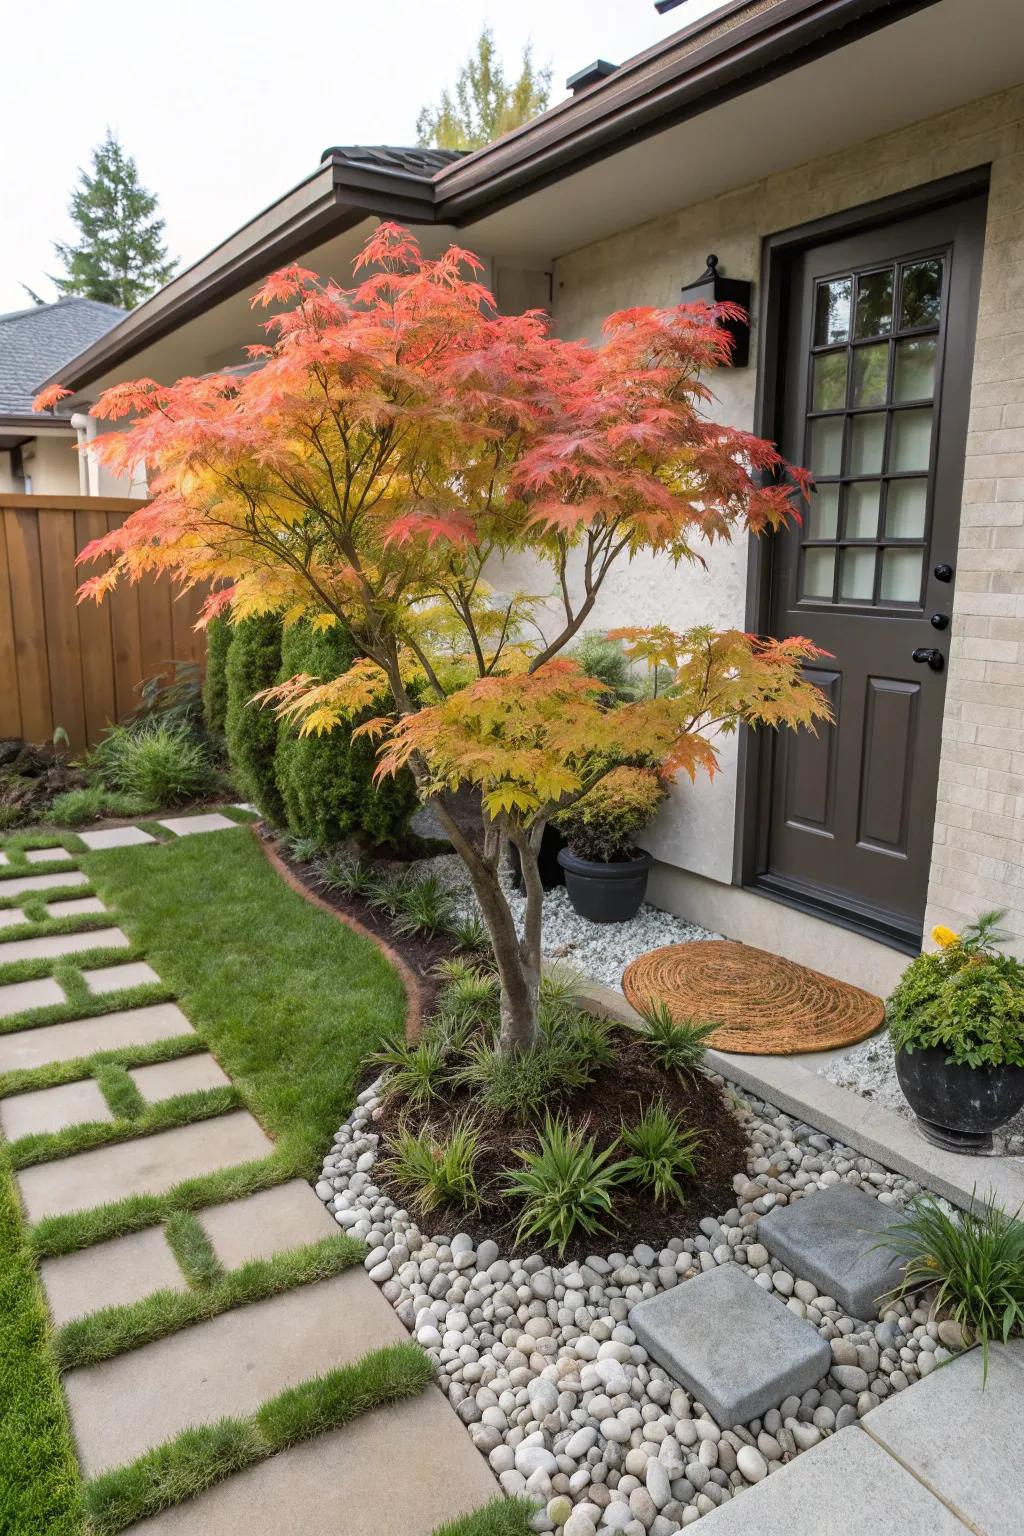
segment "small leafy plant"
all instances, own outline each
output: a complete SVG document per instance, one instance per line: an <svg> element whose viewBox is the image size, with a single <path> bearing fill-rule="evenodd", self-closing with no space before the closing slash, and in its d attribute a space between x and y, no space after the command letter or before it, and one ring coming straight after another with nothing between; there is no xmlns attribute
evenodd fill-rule
<svg viewBox="0 0 1024 1536"><path fill-rule="evenodd" d="M634 767L615 768L578 800L552 819L564 834L573 852L582 858L602 862L614 862L629 858L633 852L635 836L653 820L665 796L665 787L652 769Z"/></svg>
<svg viewBox="0 0 1024 1536"><path fill-rule="evenodd" d="M562 1118L546 1115L536 1149L516 1148L523 1167L506 1179L505 1193L524 1202L516 1234L516 1244L539 1238L543 1246L554 1248L561 1258L577 1230L592 1236L606 1229L606 1219L612 1213L612 1192L625 1176L623 1163L611 1161L618 1145L617 1141L599 1152L593 1139L587 1138L582 1126L572 1126Z"/></svg>
<svg viewBox="0 0 1024 1536"><path fill-rule="evenodd" d="M448 1077L447 1050L444 1040L428 1035L413 1045L402 1037L396 1036L384 1043L380 1049L370 1057L371 1064L385 1069L386 1074L383 1086L385 1098L399 1095L414 1107L422 1108L436 1099Z"/></svg>
<svg viewBox="0 0 1024 1536"><path fill-rule="evenodd" d="M919 955L911 961L887 1002L887 1016L893 1047L908 1054L917 1049L944 1049L947 1061L975 1068L1008 1066L1024 1068L1024 964L996 948L1003 937L997 926L1003 913L991 910L959 934L941 927L932 931L940 951Z"/></svg>
<svg viewBox="0 0 1024 1536"><path fill-rule="evenodd" d="M895 1250L908 1260L899 1295L928 1286L938 1286L933 1309L954 1319L966 1335L981 1341L986 1379L992 1340L1008 1341L1010 1337L1024 1335L1024 1221L1020 1220L1023 1207L1012 1217L996 1204L994 1197L970 1211L950 1216L932 1195L923 1195L915 1200L902 1221L887 1229L883 1246Z"/></svg>
<svg viewBox="0 0 1024 1536"><path fill-rule="evenodd" d="M672 1071L676 1076L692 1075L701 1068L708 1044L717 1027L715 1021L676 1020L663 1000L654 1000L642 1012L646 1027L647 1045L657 1064L666 1072Z"/></svg>
<svg viewBox="0 0 1024 1536"><path fill-rule="evenodd" d="M477 1209L481 1202L475 1175L475 1165L479 1150L481 1132L479 1124L472 1116L463 1115L450 1127L447 1137L436 1137L428 1125L415 1132L405 1124L399 1126L385 1153L385 1166L398 1187L425 1212L449 1203L468 1209Z"/></svg>
<svg viewBox="0 0 1024 1536"><path fill-rule="evenodd" d="M671 1197L683 1202L684 1193L679 1183L680 1177L692 1177L696 1171L696 1151L701 1139L699 1133L683 1127L680 1117L669 1112L663 1099L643 1109L639 1119L631 1124L623 1123L619 1139L630 1155L623 1160L623 1167L631 1180L651 1190L659 1203L666 1204Z"/></svg>

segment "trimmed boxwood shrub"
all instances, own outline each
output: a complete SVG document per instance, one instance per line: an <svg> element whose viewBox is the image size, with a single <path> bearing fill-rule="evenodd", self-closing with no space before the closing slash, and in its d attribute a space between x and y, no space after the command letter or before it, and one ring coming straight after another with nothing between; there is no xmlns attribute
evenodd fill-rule
<svg viewBox="0 0 1024 1536"><path fill-rule="evenodd" d="M226 666L226 694L225 733L232 776L239 791L255 803L270 821L279 824L284 820L284 810L276 782L274 768L278 723L274 710L250 704L253 694L277 682L281 660L281 621L275 614L246 619L232 626Z"/></svg>
<svg viewBox="0 0 1024 1536"><path fill-rule="evenodd" d="M226 664L231 637L231 627L226 618L215 618L208 624L206 635L206 669L203 686L203 706L205 723L210 732L219 736L224 734L227 704Z"/></svg>
<svg viewBox="0 0 1024 1536"><path fill-rule="evenodd" d="M276 781L287 825L296 836L311 837L321 846L360 834L373 844L399 844L404 838L417 802L413 778L407 771L374 783L372 778L376 758L374 744L365 738L354 738L343 725L324 735L300 736L295 725L282 721L278 729L275 765ZM350 637L339 627L319 633L302 621L284 630L281 649L281 680L302 672L318 678L330 678L346 671L358 654ZM386 703L373 713L385 712Z"/></svg>

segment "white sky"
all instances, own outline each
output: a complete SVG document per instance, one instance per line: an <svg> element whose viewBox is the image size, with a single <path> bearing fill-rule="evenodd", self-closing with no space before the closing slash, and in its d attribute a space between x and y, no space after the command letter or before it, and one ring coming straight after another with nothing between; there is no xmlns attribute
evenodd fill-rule
<svg viewBox="0 0 1024 1536"><path fill-rule="evenodd" d="M169 5L108 0L91 8L65 0L8 0L4 7L3 157L0 163L0 313L28 305L21 281L49 300L56 296L46 276L56 270L51 241L73 236L66 206L78 172L109 125L136 160L143 183L159 196L170 252L186 266L316 166L322 149L336 143L414 143L416 113L450 84L485 21L490 23L510 74L527 42L533 42L535 61L553 68L552 102L563 97L565 77L601 56L617 64L716 7L722 0L693 0L660 18L651 0L338 0L314 8L281 0L178 0Z"/></svg>

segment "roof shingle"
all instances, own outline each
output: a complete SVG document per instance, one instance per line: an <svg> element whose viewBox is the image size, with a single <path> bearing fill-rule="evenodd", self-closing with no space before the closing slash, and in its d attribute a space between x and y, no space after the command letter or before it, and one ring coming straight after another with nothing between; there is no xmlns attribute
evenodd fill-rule
<svg viewBox="0 0 1024 1536"><path fill-rule="evenodd" d="M112 305L89 299L68 297L51 304L38 305L0 316L0 414L23 414L31 410L33 397L44 381L122 319L126 311Z"/></svg>

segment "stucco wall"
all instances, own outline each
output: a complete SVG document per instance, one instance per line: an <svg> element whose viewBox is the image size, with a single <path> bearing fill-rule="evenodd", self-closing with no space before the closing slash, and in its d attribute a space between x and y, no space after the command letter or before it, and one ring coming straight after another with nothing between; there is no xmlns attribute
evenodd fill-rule
<svg viewBox="0 0 1024 1536"><path fill-rule="evenodd" d="M963 918L987 903L1011 905L1013 932L1024 936L1024 612L1024 91L1023 86L634 228L563 258L554 267L554 313L560 335L597 337L605 314L626 305L676 303L680 287L700 275L707 253L716 251L725 274L757 279L763 237L970 168L991 164L992 180L949 678L947 713L928 921ZM676 570L644 560L615 575L595 622L743 623L745 615L746 544L712 552L710 571ZM661 860L724 882L732 875L736 785L733 745L725 744L722 774L713 784L679 788L648 841ZM720 372L713 380L719 419L744 427L753 425L756 367ZM758 348L755 320L751 360Z"/></svg>
<svg viewBox="0 0 1024 1536"><path fill-rule="evenodd" d="M80 476L75 434L40 436L22 449L22 460L26 475L30 476L32 493L38 495L76 495L80 493Z"/></svg>

